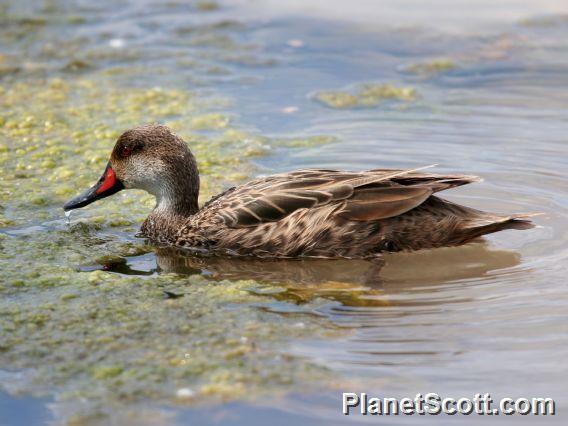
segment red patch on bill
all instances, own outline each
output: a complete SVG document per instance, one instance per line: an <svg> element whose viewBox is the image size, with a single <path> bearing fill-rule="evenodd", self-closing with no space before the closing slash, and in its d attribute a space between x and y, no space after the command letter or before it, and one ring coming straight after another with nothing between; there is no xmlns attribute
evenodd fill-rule
<svg viewBox="0 0 568 426"><path fill-rule="evenodd" d="M113 169L109 166L106 172L105 177L105 178L101 186L100 187L96 189L96 194L100 194L112 188L116 183L116 176Z"/></svg>

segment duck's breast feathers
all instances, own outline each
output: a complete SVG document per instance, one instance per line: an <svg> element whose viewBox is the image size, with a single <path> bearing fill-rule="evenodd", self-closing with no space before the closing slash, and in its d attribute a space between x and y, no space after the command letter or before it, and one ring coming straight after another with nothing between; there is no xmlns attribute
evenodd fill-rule
<svg viewBox="0 0 568 426"><path fill-rule="evenodd" d="M420 205L435 192L479 180L475 177L456 175L447 176L418 173L414 170L402 170L380 169L361 172L348 172L324 169L309 169L271 176L253 181L229 191L216 200L214 213L226 226L234 228L255 226L280 220L298 210L316 208L324 206L336 207L333 211L336 216L347 220L358 221L373 221L400 215Z"/></svg>

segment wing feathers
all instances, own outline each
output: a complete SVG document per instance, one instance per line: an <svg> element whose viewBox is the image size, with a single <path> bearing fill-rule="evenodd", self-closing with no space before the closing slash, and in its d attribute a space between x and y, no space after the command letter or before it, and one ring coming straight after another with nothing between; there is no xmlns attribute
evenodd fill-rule
<svg viewBox="0 0 568 426"><path fill-rule="evenodd" d="M345 206L338 214L339 216L350 220L365 221L378 220L400 215L416 207L421 204L432 194L432 189L425 187L393 187L391 188L385 188L369 189L365 191L358 192L351 198L346 201Z"/></svg>
<svg viewBox="0 0 568 426"><path fill-rule="evenodd" d="M230 227L247 227L280 220L297 210L314 208L326 205L337 206L333 213L345 219L357 221L367 221L384 219L402 214L416 207L425 201L432 193L479 180L474 176L450 175L444 176L417 172L427 167L409 170L377 169L359 173L331 170L305 170L274 176L251 182L234 190L219 198L220 207L217 212L222 221Z"/></svg>

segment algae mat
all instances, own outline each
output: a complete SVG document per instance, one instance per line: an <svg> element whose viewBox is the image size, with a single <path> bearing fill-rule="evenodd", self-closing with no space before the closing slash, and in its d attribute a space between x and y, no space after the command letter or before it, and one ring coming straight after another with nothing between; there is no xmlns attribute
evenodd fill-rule
<svg viewBox="0 0 568 426"><path fill-rule="evenodd" d="M153 205L153 198L141 192L128 191L73 216L67 224L61 208L64 201L92 183L105 165L115 140L123 130L146 122L160 122L170 126L186 140L197 157L202 178L202 202L231 183L243 181L254 172L250 160L283 146L306 146L328 142L327 138L274 141L233 126L233 117L223 112L228 100L198 94L187 88L142 84L156 69L137 65L149 53L112 50L120 41L110 41L110 49L99 46L81 51L81 36L64 38L58 28L76 29L89 23L89 14L70 14L47 2L37 14L18 12L16 4L2 11L2 41L21 50L21 56L9 51L0 53L0 164L3 171L0 177L0 364L6 378L3 388L12 393L52 396L60 405L72 407L66 401L89 401L65 412L63 419L98 417L114 409L150 400L156 404L192 404L248 398L267 392L273 394L330 382L332 375L326 369L285 353L285 342L297 338L335 335L338 331L312 313L317 298L298 308L297 316L275 313L265 307L289 304L262 293L260 284L248 280L212 282L197 275L163 274L144 277L127 276L88 268L109 261L152 252L153 248L132 237ZM226 25L201 28L190 40L208 46L212 39L222 43ZM191 61L191 66L222 74L199 58ZM215 2L196 4L199 11L215 10ZM228 56L227 49L217 48L216 56ZM229 43L231 53L239 46Z"/></svg>
<svg viewBox="0 0 568 426"><path fill-rule="evenodd" d="M222 181L242 178L250 168L246 159L263 153L264 140L245 135L229 127L219 114L198 113L198 102L184 92L153 89L122 90L107 83L80 80L69 82L57 79L26 84L21 83L2 88L1 162L2 166L2 224L0 261L2 272L0 308L0 358L4 369L26 372L25 379L11 385L12 390L37 394L56 392L59 398L87 398L100 407L149 399L156 401L230 399L252 397L255 393L308 386L328 376L328 372L305 361L281 355L282 342L290 338L334 333L310 314L301 320L261 310L257 305L274 302L271 298L252 291L258 285L249 281L213 283L197 276L166 274L146 278L122 276L103 271L79 272L79 266L101 263L101 259L137 255L153 249L130 237L152 205L151 198L140 193L126 194L94 207L67 225L62 216L61 203L93 180L93 170L103 169L110 147L122 128L148 120L165 122L178 130L189 142L200 161L205 197L220 188ZM196 122L218 132L210 137L191 135ZM169 292L183 297L167 298Z"/></svg>

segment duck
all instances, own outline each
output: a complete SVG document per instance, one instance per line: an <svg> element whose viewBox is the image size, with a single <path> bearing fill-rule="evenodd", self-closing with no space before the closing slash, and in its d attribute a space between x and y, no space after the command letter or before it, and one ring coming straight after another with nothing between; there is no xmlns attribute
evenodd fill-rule
<svg viewBox="0 0 568 426"><path fill-rule="evenodd" d="M385 252L413 251L466 244L484 235L508 229L528 229L534 226L528 214L499 215L485 212L451 202L436 196L441 191L480 181L476 176L427 173L424 169L375 169L357 172L328 169L305 169L261 177L231 188L212 198L200 207L198 203L200 180L197 162L188 145L168 127L160 124L147 124L125 131L117 140L101 177L91 188L64 204L65 211L81 208L127 189L142 189L156 197L156 205L142 225L139 235L159 246L168 246L216 255L268 258L374 258Z"/></svg>

